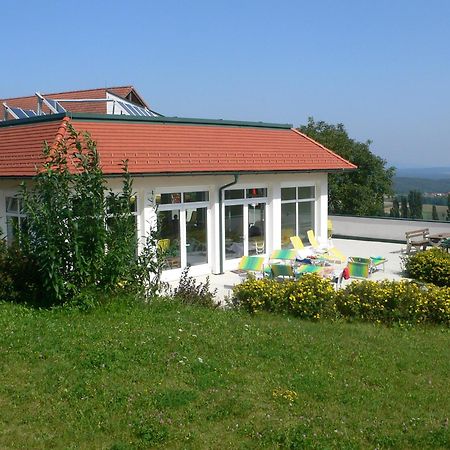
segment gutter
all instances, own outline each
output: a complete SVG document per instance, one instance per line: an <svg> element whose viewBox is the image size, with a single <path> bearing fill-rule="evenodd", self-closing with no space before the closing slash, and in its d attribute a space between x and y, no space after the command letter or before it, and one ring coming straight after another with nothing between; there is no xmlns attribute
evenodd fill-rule
<svg viewBox="0 0 450 450"><path fill-rule="evenodd" d="M219 274L224 274L223 266L224 268L224 244L223 221L223 192L225 189L234 185L237 183L239 176L236 172L234 175L234 181L224 185L219 188L219 244L220 252L219 250L220 258L220 266Z"/></svg>

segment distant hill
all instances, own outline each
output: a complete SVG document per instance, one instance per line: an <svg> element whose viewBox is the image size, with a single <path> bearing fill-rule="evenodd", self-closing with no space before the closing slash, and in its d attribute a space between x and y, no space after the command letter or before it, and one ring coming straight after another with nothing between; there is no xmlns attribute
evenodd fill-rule
<svg viewBox="0 0 450 450"><path fill-rule="evenodd" d="M407 193L412 190L417 190L421 192L429 192L446 193L450 192L450 173L448 178L437 179L433 179L414 177L408 177L398 176L394 177L393 181L394 187L394 192L397 194L402 194Z"/></svg>
<svg viewBox="0 0 450 450"><path fill-rule="evenodd" d="M437 180L450 179L450 167L426 167L422 168L396 168L396 176L402 178L416 178Z"/></svg>

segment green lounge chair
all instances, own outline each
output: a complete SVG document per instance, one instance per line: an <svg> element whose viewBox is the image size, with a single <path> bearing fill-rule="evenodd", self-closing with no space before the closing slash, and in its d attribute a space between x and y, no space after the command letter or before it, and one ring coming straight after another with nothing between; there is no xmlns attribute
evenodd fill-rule
<svg viewBox="0 0 450 450"><path fill-rule="evenodd" d="M348 261L347 266L349 270L349 274L351 278L368 278L371 272L371 266L372 264L370 258L350 257Z"/></svg>
<svg viewBox="0 0 450 450"><path fill-rule="evenodd" d="M294 249L280 249L278 250L274 250L271 254L269 260L274 260L289 261L294 262L296 258L298 252Z"/></svg>
<svg viewBox="0 0 450 450"><path fill-rule="evenodd" d="M305 265L301 265L295 269L295 275L298 277L305 275L305 274L318 273L322 270L322 267L311 264L303 264Z"/></svg>
<svg viewBox="0 0 450 450"><path fill-rule="evenodd" d="M370 258L372 265L373 271L377 270L381 265L383 267L383 271L385 271L385 264L387 261L387 259L380 256L371 256Z"/></svg>
<svg viewBox="0 0 450 450"><path fill-rule="evenodd" d="M271 264L268 266L270 269L270 274L271 278L281 280L289 279L292 280L296 278L296 275L291 265L285 264Z"/></svg>
<svg viewBox="0 0 450 450"><path fill-rule="evenodd" d="M253 274L263 273L264 257L254 256L243 256L241 259L237 270L231 271L240 275L245 275L249 273L255 273Z"/></svg>

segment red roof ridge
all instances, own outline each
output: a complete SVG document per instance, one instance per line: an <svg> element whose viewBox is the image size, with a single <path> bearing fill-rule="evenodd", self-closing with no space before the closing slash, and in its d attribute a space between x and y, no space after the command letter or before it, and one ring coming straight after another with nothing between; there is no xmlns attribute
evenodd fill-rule
<svg viewBox="0 0 450 450"><path fill-rule="evenodd" d="M51 147L52 150L55 150L59 142L63 139L65 135L67 130L67 126L70 121L69 116L68 118L67 116L63 118L55 136L55 138Z"/></svg>
<svg viewBox="0 0 450 450"><path fill-rule="evenodd" d="M359 167L344 158L338 154L334 152L305 134L294 128L291 129L291 130L305 138L311 142L319 146L326 151L344 162L349 165L356 169Z"/></svg>

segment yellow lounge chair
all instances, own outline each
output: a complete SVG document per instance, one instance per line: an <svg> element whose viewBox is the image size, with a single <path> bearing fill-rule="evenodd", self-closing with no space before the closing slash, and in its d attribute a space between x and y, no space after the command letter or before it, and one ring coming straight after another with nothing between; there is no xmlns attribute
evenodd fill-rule
<svg viewBox="0 0 450 450"><path fill-rule="evenodd" d="M295 250L301 250L305 248L303 243L300 237L298 236L291 236L290 239L292 245Z"/></svg>
<svg viewBox="0 0 450 450"><path fill-rule="evenodd" d="M314 250L324 253L321 256L328 260L333 261L345 262L347 258L340 250L335 247L331 247L327 248L327 247L320 246L316 238L313 230L309 230L307 233L308 239L310 243Z"/></svg>

